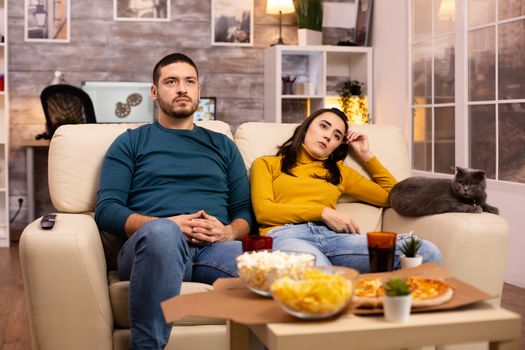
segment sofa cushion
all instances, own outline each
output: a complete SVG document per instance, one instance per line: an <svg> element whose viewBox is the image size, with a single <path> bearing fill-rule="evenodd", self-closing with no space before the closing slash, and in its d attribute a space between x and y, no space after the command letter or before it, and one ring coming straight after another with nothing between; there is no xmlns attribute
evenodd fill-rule
<svg viewBox="0 0 525 350"><path fill-rule="evenodd" d="M123 123L119 124L87 124L65 125L58 128L51 141L49 151L48 181L50 194L53 205L58 212L69 213L82 213L94 211L99 181L99 174L103 158L107 150L116 137L128 129L143 125L136 123L132 124ZM195 124L211 130L222 133L233 139L229 125L221 121L200 121Z"/></svg>
<svg viewBox="0 0 525 350"><path fill-rule="evenodd" d="M378 158L394 176L398 181L411 176L411 168L409 159L408 150L403 131L397 127L386 125L368 125L350 125L351 130L362 132L368 135L371 149ZM240 125L233 137L243 157L247 169L249 170L253 162L257 157L271 155L275 155L277 151L277 147L288 139L299 124L291 124L250 122ZM355 169L368 178L370 178L366 172L350 154L346 159L344 163Z"/></svg>
<svg viewBox="0 0 525 350"><path fill-rule="evenodd" d="M110 298L115 326L115 328L130 328L129 317L128 295L129 291L129 281L120 281L116 271L110 271L108 275L109 289ZM174 323L174 326L205 325L210 325L225 324L225 320L210 318L188 316ZM181 288L181 294L186 294L204 292L212 290L214 288L208 284L193 282L183 282Z"/></svg>
<svg viewBox="0 0 525 350"><path fill-rule="evenodd" d="M243 157L246 167L249 171L254 160L260 156L275 155L279 146L288 139L299 124L291 124L269 123L249 122L241 125L237 130L234 136L235 141ZM351 125L350 129L368 134L371 149L378 158L393 175L398 180L411 176L411 171L407 147L402 130L393 126L373 125ZM337 208L351 216L357 218L362 232L378 230L382 227L382 208L365 204L355 205L345 205L357 201L349 196L344 195L339 198ZM351 154L345 159L345 164L353 168L368 178L370 177L359 163Z"/></svg>
<svg viewBox="0 0 525 350"><path fill-rule="evenodd" d="M354 203L343 203L341 202L337 204L336 209L354 218L356 218L361 232L362 234L367 232L376 231L381 231L382 225L383 209L371 205L360 203L352 202Z"/></svg>

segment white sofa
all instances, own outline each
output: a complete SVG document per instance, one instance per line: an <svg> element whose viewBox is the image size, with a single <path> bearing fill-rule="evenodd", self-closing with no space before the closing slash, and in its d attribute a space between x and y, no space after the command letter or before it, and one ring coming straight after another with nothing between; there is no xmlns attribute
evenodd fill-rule
<svg viewBox="0 0 525 350"><path fill-rule="evenodd" d="M115 263L115 253L119 247L119 242L112 242L114 237L99 233L93 218L100 166L106 150L117 135L137 124L84 124L60 126L52 139L49 154L49 186L52 202L58 213L55 227L48 231L40 230L38 218L25 229L20 240L20 255L32 335L33 349L50 349L126 349L129 336L129 325L127 305L128 282L119 281L111 270ZM341 198L338 208L356 217L363 231L380 229L398 232L414 231L437 244L443 254L443 265L455 276L495 296L501 293L507 253L508 228L505 220L493 214L446 214L417 218L403 218L390 209L383 209L356 202L351 198ZM186 318L174 326L167 349L224 349L228 347L227 330L224 320ZM277 146L290 136L296 124L247 123L238 127L234 139L242 154L248 170L256 157L275 153ZM399 181L411 175L410 164L403 132L391 126L367 125L352 128L367 132L374 152ZM219 121L198 123L233 138L229 125ZM207 290L210 286L197 283L183 283L183 293ZM361 167L350 157L346 161L362 172Z"/></svg>

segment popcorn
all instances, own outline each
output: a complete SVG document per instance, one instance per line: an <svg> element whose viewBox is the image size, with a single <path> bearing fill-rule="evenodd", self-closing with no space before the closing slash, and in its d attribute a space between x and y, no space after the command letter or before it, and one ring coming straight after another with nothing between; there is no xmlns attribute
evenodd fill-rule
<svg viewBox="0 0 525 350"><path fill-rule="evenodd" d="M270 288L271 282L275 279L286 276L295 279L302 278L305 271L315 265L315 256L308 253L277 251L254 251L244 253L237 258L237 266L239 275L242 281L253 291L261 295L270 296Z"/></svg>

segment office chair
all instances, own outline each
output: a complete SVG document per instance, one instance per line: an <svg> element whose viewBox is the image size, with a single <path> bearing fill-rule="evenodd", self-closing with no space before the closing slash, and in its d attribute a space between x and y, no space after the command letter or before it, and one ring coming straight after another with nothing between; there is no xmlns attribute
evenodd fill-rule
<svg viewBox="0 0 525 350"><path fill-rule="evenodd" d="M80 88L66 84L57 84L48 86L42 90L40 97L46 120L46 125L47 131L41 134L36 135L35 139L51 139L56 129L61 125L68 124L97 123L96 121L93 104L88 94Z"/></svg>

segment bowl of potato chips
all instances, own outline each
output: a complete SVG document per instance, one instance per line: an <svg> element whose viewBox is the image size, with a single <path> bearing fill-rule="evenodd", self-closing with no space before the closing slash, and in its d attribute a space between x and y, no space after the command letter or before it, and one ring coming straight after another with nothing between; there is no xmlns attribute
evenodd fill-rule
<svg viewBox="0 0 525 350"><path fill-rule="evenodd" d="M271 297L270 287L272 281L278 278L286 276L293 279L298 279L302 278L305 272L315 266L315 255L308 253L292 251L282 251L261 250L255 251L245 252L237 258L237 267L239 276L246 286L255 293L264 296Z"/></svg>
<svg viewBox="0 0 525 350"><path fill-rule="evenodd" d="M352 298L354 288L353 281L359 274L356 270L347 268L330 267L328 268L313 268L305 272L303 277L299 279L293 279L289 277L282 277L274 280L271 286L271 292L274 299L281 308L286 312L296 317L306 319L319 319L331 317L343 311L350 302Z"/></svg>

